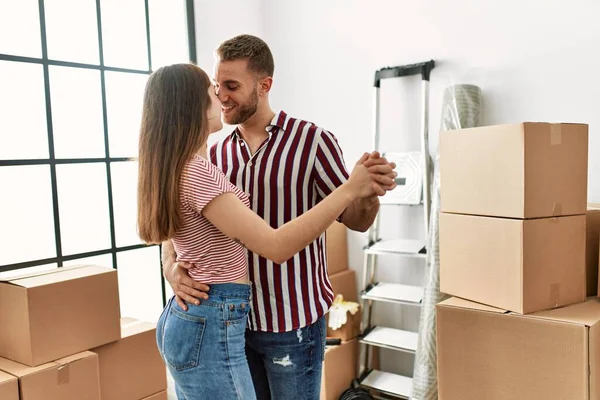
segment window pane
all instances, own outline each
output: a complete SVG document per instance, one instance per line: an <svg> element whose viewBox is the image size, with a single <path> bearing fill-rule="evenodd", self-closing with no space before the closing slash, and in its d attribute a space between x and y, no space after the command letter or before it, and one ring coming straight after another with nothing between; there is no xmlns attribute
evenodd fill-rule
<svg viewBox="0 0 600 400"><path fill-rule="evenodd" d="M43 70L41 65L6 61L0 61L0 133L0 159L15 159L48 158L47 128Z"/></svg>
<svg viewBox="0 0 600 400"><path fill-rule="evenodd" d="M121 247L138 244L142 243L137 233L137 188L138 166L138 162L119 162L115 163L111 163L111 173L113 192L113 199L115 222L115 227L116 243L117 247Z"/></svg>
<svg viewBox="0 0 600 400"><path fill-rule="evenodd" d="M96 1L68 0L44 0L48 54L49 59L95 64L99 63L98 35L96 5Z"/></svg>
<svg viewBox="0 0 600 400"><path fill-rule="evenodd" d="M185 62L189 62L189 54L187 32L187 24L185 2L180 0L149 0L149 10L150 22L152 67L154 71L161 66L176 63Z"/></svg>
<svg viewBox="0 0 600 400"><path fill-rule="evenodd" d="M0 2L0 53L41 58L41 39L39 19L39 11L38 0L24 0L12 1L4 0Z"/></svg>
<svg viewBox="0 0 600 400"><path fill-rule="evenodd" d="M158 245L146 248L117 253L119 287L121 310L121 317L130 317L145 321L153 322L157 321L163 308L162 304L161 273L159 248Z"/></svg>
<svg viewBox="0 0 600 400"><path fill-rule="evenodd" d="M101 0L101 7L104 62L107 66L145 70L149 69L148 62L145 11L144 0Z"/></svg>
<svg viewBox="0 0 600 400"><path fill-rule="evenodd" d="M85 265L96 265L109 268L113 268L112 255L110 254L103 255L76 259L75 260L67 261L63 263L64 266Z"/></svg>
<svg viewBox="0 0 600 400"><path fill-rule="evenodd" d="M43 272L59 268L57 263L53 263L51 264L47 264L33 267L17 269L18 270L7 271L0 274L0 280L13 279L14 277Z"/></svg>
<svg viewBox="0 0 600 400"><path fill-rule="evenodd" d="M0 167L0 219L3 227L0 231L0 242L3 249L0 253L0 265L4 265L55 257L56 253L50 171L48 166L16 166L12 167Z"/></svg>
<svg viewBox="0 0 600 400"><path fill-rule="evenodd" d="M69 255L111 248L108 202L106 168L105 163L94 163L90 164L79 164L57 165L58 200L61 230L62 248L64 255Z"/></svg>
<svg viewBox="0 0 600 400"><path fill-rule="evenodd" d="M106 72L107 111L110 153L111 157L137 157L138 153L138 142L141 119L143 95L148 75L116 72Z"/></svg>
<svg viewBox="0 0 600 400"><path fill-rule="evenodd" d="M50 85L55 153L57 158L82 158L105 157L101 93L100 78L100 71L76 68L50 66Z"/></svg>

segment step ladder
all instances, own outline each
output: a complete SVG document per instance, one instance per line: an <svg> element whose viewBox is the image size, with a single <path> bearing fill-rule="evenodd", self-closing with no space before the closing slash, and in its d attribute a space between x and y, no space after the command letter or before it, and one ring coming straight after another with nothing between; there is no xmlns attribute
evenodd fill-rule
<svg viewBox="0 0 600 400"><path fill-rule="evenodd" d="M376 277L378 257L382 255L395 255L401 257L412 257L422 259L425 264L427 240L403 239L382 240L379 233L381 221L381 211L368 232L368 243L364 250L363 287L361 294L361 304L363 311L360 336L361 350L359 365L359 376L354 385L396 398L409 399L412 391L412 378L373 369L373 346L385 349L415 354L417 347L417 332L372 325L372 312L373 302L386 302L406 306L420 307L423 297L423 288L399 283L377 282ZM392 206L420 206L423 210L423 220L426 238L428 233L431 207L431 193L432 165L429 155L428 120L429 116L429 86L430 74L435 65L433 60L409 65L384 68L376 71L374 85L373 128L373 149L380 151L380 84L382 80L417 75L421 75L421 113L420 152L402 153L381 153L390 161L396 162L398 175L396 182L399 187L381 198L381 207Z"/></svg>

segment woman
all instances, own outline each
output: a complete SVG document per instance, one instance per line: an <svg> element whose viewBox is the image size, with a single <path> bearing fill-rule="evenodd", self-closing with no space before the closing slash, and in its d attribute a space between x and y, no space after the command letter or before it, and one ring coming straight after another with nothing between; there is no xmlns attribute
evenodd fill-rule
<svg viewBox="0 0 600 400"><path fill-rule="evenodd" d="M171 239L180 258L196 260L189 276L199 281L210 284L210 298L197 306L191 305L186 313L171 299L160 318L157 328L158 347L175 381L178 399L254 399L255 395L244 351L244 336L250 301L250 288L245 247L280 264L290 258L322 234L347 207L355 199L372 195L374 183L368 167L362 163L369 157L366 153L356 165L348 181L308 212L275 230L249 209L249 201L245 194L227 180L220 170L207 160L207 137L222 128L220 104L206 73L192 64L178 64L159 69L150 76L146 86L139 146L138 217L139 235L144 242L157 244Z"/></svg>

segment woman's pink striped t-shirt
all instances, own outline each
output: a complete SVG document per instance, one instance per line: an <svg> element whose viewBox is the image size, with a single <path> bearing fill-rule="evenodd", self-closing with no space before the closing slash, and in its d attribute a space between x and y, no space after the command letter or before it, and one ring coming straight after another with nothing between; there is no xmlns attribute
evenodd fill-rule
<svg viewBox="0 0 600 400"><path fill-rule="evenodd" d="M232 282L245 276L248 272L247 256L245 248L222 233L207 219L202 214L203 208L211 201L219 195L230 192L235 194L248 207L250 206L248 198L241 190L231 183L219 169L207 160L199 156L195 156L187 165L181 178L180 193L180 199L183 217L183 227L178 231L173 239L174 248L177 254L177 260L192 263L193 267L189 272L190 277L197 281L208 284Z"/></svg>

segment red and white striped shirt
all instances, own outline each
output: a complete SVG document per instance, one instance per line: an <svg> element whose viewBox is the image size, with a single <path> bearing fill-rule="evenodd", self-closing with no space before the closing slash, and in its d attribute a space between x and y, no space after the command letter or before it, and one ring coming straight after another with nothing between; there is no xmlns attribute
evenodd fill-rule
<svg viewBox="0 0 600 400"><path fill-rule="evenodd" d="M253 155L237 129L210 149L210 160L221 169L232 183L244 191L249 198L252 209L275 229L307 211L348 179L348 173L344 164L342 151L333 134L309 122L293 118L280 110L267 128L269 136ZM285 263L280 265L248 251L249 275L252 282L253 304L249 323L252 330L273 332L287 332L313 323L327 312L333 300L333 292L327 274L325 247L325 233L318 239Z"/></svg>
<svg viewBox="0 0 600 400"><path fill-rule="evenodd" d="M203 208L213 199L223 193L232 192L249 207L248 198L239 188L230 183L219 169L209 161L199 156L195 156L186 166L181 177L180 198L183 220L183 226L172 239L177 256L177 261L186 261L195 265L189 271L189 276L193 279L207 284L232 282L247 275L247 257L245 248L222 233L202 215Z"/></svg>

